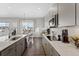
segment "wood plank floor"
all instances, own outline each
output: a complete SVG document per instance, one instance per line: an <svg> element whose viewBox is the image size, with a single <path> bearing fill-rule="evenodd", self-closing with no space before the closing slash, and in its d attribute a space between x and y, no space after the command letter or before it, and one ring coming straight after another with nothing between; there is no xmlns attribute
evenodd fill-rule
<svg viewBox="0 0 79 59"><path fill-rule="evenodd" d="M32 44L30 43L24 53L23 56L45 56L44 50L42 44L41 38L35 38L33 39L34 43Z"/></svg>

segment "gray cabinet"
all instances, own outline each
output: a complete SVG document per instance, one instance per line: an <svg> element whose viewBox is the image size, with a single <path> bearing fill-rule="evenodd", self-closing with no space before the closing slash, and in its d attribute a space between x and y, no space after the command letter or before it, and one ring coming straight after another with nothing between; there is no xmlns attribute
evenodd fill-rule
<svg viewBox="0 0 79 59"><path fill-rule="evenodd" d="M57 52L52 46L46 39L46 38L43 37L42 40L43 47L46 55L49 56L59 56L59 54Z"/></svg>
<svg viewBox="0 0 79 59"><path fill-rule="evenodd" d="M52 45L49 44L50 46L49 50L50 48L50 56L61 56L59 54Z"/></svg>
<svg viewBox="0 0 79 59"><path fill-rule="evenodd" d="M58 8L59 20L59 27L64 26L70 26L75 25L75 3L60 3L58 4Z"/></svg>
<svg viewBox="0 0 79 59"><path fill-rule="evenodd" d="M16 44L16 54L17 56L21 56L22 55L25 48L25 43L24 39L19 40Z"/></svg>
<svg viewBox="0 0 79 59"><path fill-rule="evenodd" d="M25 47L25 39L23 38L13 44L6 48L2 51L0 53L1 56L21 56L23 54Z"/></svg>
<svg viewBox="0 0 79 59"><path fill-rule="evenodd" d="M76 6L76 18L77 16L76 20L78 26L79 24L79 3L77 3Z"/></svg>
<svg viewBox="0 0 79 59"><path fill-rule="evenodd" d="M49 48L48 43L44 37L43 36L42 42L44 50L46 55L50 55L49 52Z"/></svg>
<svg viewBox="0 0 79 59"><path fill-rule="evenodd" d="M50 56L50 47L48 42L46 40L45 47L45 51L47 56Z"/></svg>
<svg viewBox="0 0 79 59"><path fill-rule="evenodd" d="M1 52L1 55L4 56L15 56L16 55L15 48L15 44L14 44L10 46Z"/></svg>
<svg viewBox="0 0 79 59"><path fill-rule="evenodd" d="M16 44L16 55L19 56L20 56L22 52L21 43L19 40Z"/></svg>
<svg viewBox="0 0 79 59"><path fill-rule="evenodd" d="M44 38L43 36L42 39L42 43L46 56L47 54L46 50L47 52L47 44L45 39Z"/></svg>
<svg viewBox="0 0 79 59"><path fill-rule="evenodd" d="M21 43L22 49L22 55L25 49L25 38L22 39L22 45Z"/></svg>

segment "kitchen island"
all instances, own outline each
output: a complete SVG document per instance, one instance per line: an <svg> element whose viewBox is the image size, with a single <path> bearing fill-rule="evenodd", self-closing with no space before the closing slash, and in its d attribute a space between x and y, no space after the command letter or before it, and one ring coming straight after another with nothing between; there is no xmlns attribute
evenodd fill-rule
<svg viewBox="0 0 79 59"><path fill-rule="evenodd" d="M23 53L26 47L27 42L26 42L26 37L31 34L31 33L30 34L25 34L25 35L22 34L22 35L16 35L12 37L10 39L7 36L1 37L0 41L1 40L0 42L0 54L1 56L21 56ZM17 38L16 40L12 40L12 38L16 37ZM4 41L1 41L4 40ZM3 39L1 40L1 39Z"/></svg>
<svg viewBox="0 0 79 59"><path fill-rule="evenodd" d="M74 44L70 43L64 43L60 41L53 41L55 40L50 41L46 36L47 35L43 34L43 38L42 41L43 45L46 55L51 56L79 56L79 48L77 48Z"/></svg>

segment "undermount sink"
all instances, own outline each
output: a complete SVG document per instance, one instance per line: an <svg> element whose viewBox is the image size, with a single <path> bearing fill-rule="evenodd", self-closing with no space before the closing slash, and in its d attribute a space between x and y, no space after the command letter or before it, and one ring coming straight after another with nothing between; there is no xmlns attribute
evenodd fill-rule
<svg viewBox="0 0 79 59"><path fill-rule="evenodd" d="M51 42L51 36L47 36L47 37Z"/></svg>
<svg viewBox="0 0 79 59"><path fill-rule="evenodd" d="M56 36L47 36L47 37L50 41L55 40L53 41L57 41L57 40Z"/></svg>
<svg viewBox="0 0 79 59"><path fill-rule="evenodd" d="M16 40L20 38L22 36L18 35L14 35L16 36L12 36L9 40L10 41Z"/></svg>
<svg viewBox="0 0 79 59"><path fill-rule="evenodd" d="M27 35L20 34L22 35L17 34L18 35L11 36L9 39L9 35L1 36L0 37L0 42L12 41L16 40Z"/></svg>
<svg viewBox="0 0 79 59"><path fill-rule="evenodd" d="M4 36L0 37L0 42L11 41L17 40L18 39L22 37L22 35L18 35L12 36L9 38L7 34L6 36Z"/></svg>
<svg viewBox="0 0 79 59"><path fill-rule="evenodd" d="M15 40L21 38L19 37L14 37L9 40Z"/></svg>

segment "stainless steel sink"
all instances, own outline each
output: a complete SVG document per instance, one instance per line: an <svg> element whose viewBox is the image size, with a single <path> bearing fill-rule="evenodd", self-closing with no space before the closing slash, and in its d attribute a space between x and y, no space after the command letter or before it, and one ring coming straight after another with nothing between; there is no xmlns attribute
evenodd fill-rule
<svg viewBox="0 0 79 59"><path fill-rule="evenodd" d="M6 37L8 38L4 41L13 41L18 39L22 37L22 35L14 35L16 36L11 36L10 38Z"/></svg>
<svg viewBox="0 0 79 59"><path fill-rule="evenodd" d="M19 37L14 37L9 40L15 40L21 38Z"/></svg>
<svg viewBox="0 0 79 59"><path fill-rule="evenodd" d="M10 41L16 40L22 37L20 36L12 36L10 39Z"/></svg>

